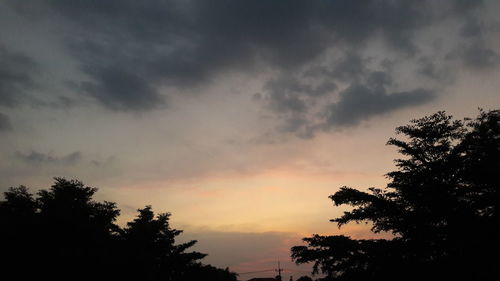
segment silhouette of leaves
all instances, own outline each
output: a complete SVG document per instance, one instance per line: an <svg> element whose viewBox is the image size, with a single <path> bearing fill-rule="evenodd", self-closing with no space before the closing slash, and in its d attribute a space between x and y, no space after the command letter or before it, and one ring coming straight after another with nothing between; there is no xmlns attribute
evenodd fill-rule
<svg viewBox="0 0 500 281"><path fill-rule="evenodd" d="M401 139L389 138L388 145L396 146L404 158L395 160L397 170L386 174L390 180L385 189L370 188L367 192L345 186L329 197L336 205L351 205L353 209L332 220L340 227L351 222L372 222L374 232L389 232L393 234L393 239L380 239L358 240L343 236L315 236L303 239L308 246L292 247L292 258L297 264L314 262L314 273L322 272L327 275L323 280L360 280L364 278L392 280L422 280L428 277L463 280L492 280L499 275L495 260L488 255L499 250L498 190L500 186L498 174L500 170L500 110L482 111L475 119L456 120L442 111L423 118L412 120L410 124L396 128L396 133L405 136Z"/></svg>
<svg viewBox="0 0 500 281"><path fill-rule="evenodd" d="M236 274L229 271L202 264L200 260L207 254L187 251L197 242L195 240L177 245L175 239L183 231L171 228L169 224L170 213L155 215L150 205L138 210L138 216L123 228L115 224L120 212L114 202L97 202L92 199L98 189L86 186L80 181L55 178L55 182L50 189L38 191L36 199L24 186L11 188L4 194L5 200L0 202L0 240L2 244L2 256L6 262L2 266L5 276L13 276L15 280L32 280L37 279L60 280L155 280L188 281L200 280L205 275L209 281L236 281Z"/></svg>

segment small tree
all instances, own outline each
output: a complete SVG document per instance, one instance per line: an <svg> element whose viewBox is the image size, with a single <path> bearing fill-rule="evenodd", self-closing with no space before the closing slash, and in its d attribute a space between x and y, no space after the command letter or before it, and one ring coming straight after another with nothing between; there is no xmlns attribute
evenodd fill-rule
<svg viewBox="0 0 500 281"><path fill-rule="evenodd" d="M298 263L314 262L314 273L321 271L327 275L326 280L356 280L360 278L383 278L387 280L405 279L452 278L476 280L490 280L496 277L495 262L487 255L493 250L498 250L498 196L500 164L500 110L481 112L475 120L458 121L443 112L412 121L409 125L398 127L396 132L405 136L403 140L392 138L387 143L397 147L406 158L394 160L398 169L387 174L391 180L385 189L371 188L366 192L344 186L330 198L336 206L345 204L355 207L338 218L331 220L341 226L351 222L372 222L372 232L391 232L394 236L393 240L378 239L356 240L343 236L314 236L303 240L309 245L292 247L292 258Z"/></svg>

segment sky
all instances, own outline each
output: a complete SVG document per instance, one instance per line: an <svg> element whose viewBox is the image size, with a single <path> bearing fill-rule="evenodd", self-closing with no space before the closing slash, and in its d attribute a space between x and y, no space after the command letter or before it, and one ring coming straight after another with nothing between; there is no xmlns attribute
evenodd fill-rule
<svg viewBox="0 0 500 281"><path fill-rule="evenodd" d="M190 0L114 1L52 0L26 1L0 0L0 192L11 186L26 185L33 191L50 187L54 177L75 178L100 189L95 199L117 202L122 212L118 222L122 225L134 217L138 208L151 204L156 212L171 212L172 227L185 230L180 240L198 239L196 249L209 254L205 262L239 272L258 271L276 267L277 259L298 278L310 267L296 267L290 259L290 246L301 245L301 238L315 234L343 234L358 238L374 237L367 225L347 225L340 229L329 220L342 214L346 207L334 207L328 197L342 186L359 188L384 187L387 182L386 173L394 170L393 159L398 157L396 149L385 145L397 126L407 124L409 120L444 110L459 119L477 115L478 108L496 109L500 108L500 2L472 0L414 1L365 0L269 1ZM250 277L275 274L269 272L239 276L243 279Z"/></svg>

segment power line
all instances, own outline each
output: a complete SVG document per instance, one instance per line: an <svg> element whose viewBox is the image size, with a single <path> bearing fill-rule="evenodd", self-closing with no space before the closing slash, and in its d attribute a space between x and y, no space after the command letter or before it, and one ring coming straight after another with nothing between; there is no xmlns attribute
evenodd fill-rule
<svg viewBox="0 0 500 281"><path fill-rule="evenodd" d="M244 272L238 273L239 275L244 274L259 273L266 272L275 271L275 269L268 269L266 270L252 271L248 272Z"/></svg>
<svg viewBox="0 0 500 281"><path fill-rule="evenodd" d="M309 270L305 270L293 269L284 268L283 270L287 271L296 272L310 272Z"/></svg>
<svg viewBox="0 0 500 281"><path fill-rule="evenodd" d="M280 268L280 272L287 272L304 273L310 273L310 271L304 270L300 270L284 268ZM265 270L252 271L246 272L238 272L236 273L240 275L245 274L260 273L265 272L278 271L275 269L267 269Z"/></svg>

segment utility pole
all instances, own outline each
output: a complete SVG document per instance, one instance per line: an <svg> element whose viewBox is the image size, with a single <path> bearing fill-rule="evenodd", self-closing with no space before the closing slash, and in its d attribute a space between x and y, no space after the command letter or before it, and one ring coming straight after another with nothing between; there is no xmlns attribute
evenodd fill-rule
<svg viewBox="0 0 500 281"><path fill-rule="evenodd" d="M282 278L281 273L283 270L280 266L280 262L278 259L278 269L274 270L278 273L277 279L278 281L282 281Z"/></svg>

